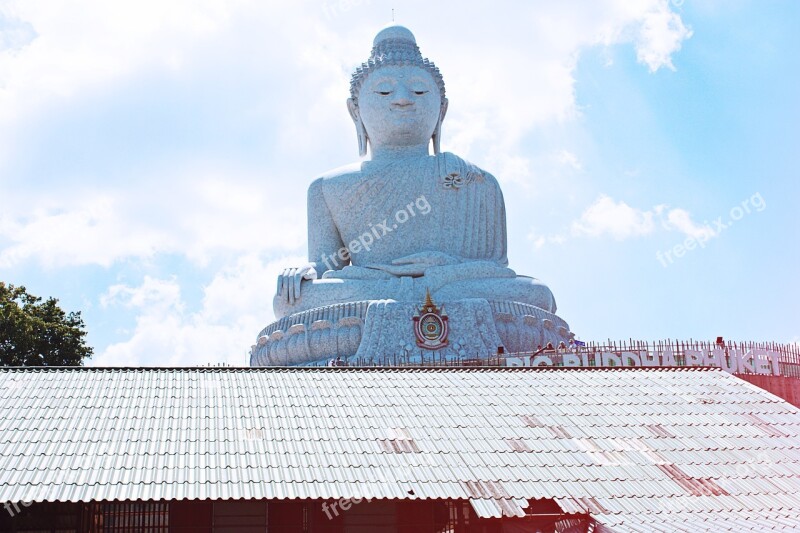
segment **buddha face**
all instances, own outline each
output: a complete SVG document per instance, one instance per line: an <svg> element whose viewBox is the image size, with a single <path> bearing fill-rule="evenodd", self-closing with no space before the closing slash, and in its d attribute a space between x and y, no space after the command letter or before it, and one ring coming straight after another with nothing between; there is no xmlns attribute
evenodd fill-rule
<svg viewBox="0 0 800 533"><path fill-rule="evenodd" d="M428 144L444 110L439 89L430 73L420 67L412 66L386 66L375 70L365 81L360 90L357 105L350 103L350 110L354 120L361 120L371 143L376 147L402 147Z"/></svg>

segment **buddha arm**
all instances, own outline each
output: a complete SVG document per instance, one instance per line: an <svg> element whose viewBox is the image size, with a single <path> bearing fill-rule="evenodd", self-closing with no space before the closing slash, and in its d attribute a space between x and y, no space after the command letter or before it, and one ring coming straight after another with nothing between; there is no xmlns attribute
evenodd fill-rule
<svg viewBox="0 0 800 533"><path fill-rule="evenodd" d="M323 178L319 178L309 186L307 210L308 214L308 254L309 260L314 266L319 279L326 270L340 270L350 262L346 259L342 259L338 254L344 249L344 245L324 196L323 187Z"/></svg>
<svg viewBox="0 0 800 533"><path fill-rule="evenodd" d="M493 209L494 219L488 231L493 245L493 249L488 259L503 267L508 267L507 246L506 212L503 194L498 182L494 176L487 172L483 171L484 179L490 183L495 192Z"/></svg>

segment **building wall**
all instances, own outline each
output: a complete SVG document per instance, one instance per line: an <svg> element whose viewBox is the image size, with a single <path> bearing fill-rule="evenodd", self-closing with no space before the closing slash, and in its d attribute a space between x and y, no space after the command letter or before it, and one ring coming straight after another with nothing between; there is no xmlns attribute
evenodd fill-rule
<svg viewBox="0 0 800 533"><path fill-rule="evenodd" d="M391 500L360 501L284 500L278 501L256 500L183 501L143 502L41 503L18 507L19 512L0 514L0 532L25 533L218 533L430 533L446 531L453 533L496 533L519 530L532 524L531 519L478 519L467 502L436 500ZM558 517L552 515L543 522L541 517L535 522L538 530L544 532L561 531L555 527Z"/></svg>
<svg viewBox="0 0 800 533"><path fill-rule="evenodd" d="M795 406L800 407L800 379L791 377L756 374L735 374L739 378L755 385L787 401Z"/></svg>

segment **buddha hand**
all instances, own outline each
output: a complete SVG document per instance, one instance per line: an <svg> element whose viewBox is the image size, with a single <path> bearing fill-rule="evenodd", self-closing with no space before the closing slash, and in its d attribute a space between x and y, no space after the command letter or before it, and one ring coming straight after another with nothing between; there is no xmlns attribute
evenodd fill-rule
<svg viewBox="0 0 800 533"><path fill-rule="evenodd" d="M316 265L313 263L309 263L301 267L291 268L287 268L278 276L277 285L277 296L292 305L300 298L302 280L312 280L317 279Z"/></svg>
<svg viewBox="0 0 800 533"><path fill-rule="evenodd" d="M396 276L410 276L415 277L424 275L426 270L431 267L456 264L461 263L460 259L445 253L436 251L427 251L413 254L393 260L391 265L385 265L381 269Z"/></svg>

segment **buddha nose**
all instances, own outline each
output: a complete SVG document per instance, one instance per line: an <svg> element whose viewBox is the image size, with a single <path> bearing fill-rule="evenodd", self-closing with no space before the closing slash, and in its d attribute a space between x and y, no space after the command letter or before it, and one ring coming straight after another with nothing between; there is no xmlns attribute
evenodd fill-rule
<svg viewBox="0 0 800 533"><path fill-rule="evenodd" d="M397 87L394 94L394 98L392 102L395 106L403 107L411 105L414 103L411 97L411 92L408 87L402 86Z"/></svg>

